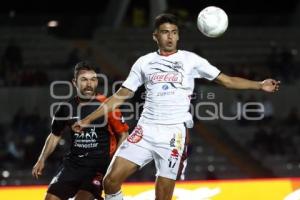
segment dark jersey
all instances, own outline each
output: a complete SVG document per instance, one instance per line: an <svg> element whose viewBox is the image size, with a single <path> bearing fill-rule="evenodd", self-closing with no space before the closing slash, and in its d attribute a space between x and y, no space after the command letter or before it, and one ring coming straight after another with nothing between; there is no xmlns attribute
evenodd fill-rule
<svg viewBox="0 0 300 200"><path fill-rule="evenodd" d="M108 115L108 116L96 119L89 127L83 129L82 133L76 133L72 131L71 127L76 121L84 118L91 113L96 110L105 99L103 95L98 95L96 99L89 101L91 102L80 103L78 97L74 97L67 102L61 104L57 110L53 119L51 128L54 135L61 135L67 128L71 135L71 144L70 153L66 156L67 160L79 166L92 167L100 166L104 160L110 161L110 157L116 148L116 140L114 136L116 134L120 134L128 130L127 124L122 120L122 116L119 110L116 110Z"/></svg>

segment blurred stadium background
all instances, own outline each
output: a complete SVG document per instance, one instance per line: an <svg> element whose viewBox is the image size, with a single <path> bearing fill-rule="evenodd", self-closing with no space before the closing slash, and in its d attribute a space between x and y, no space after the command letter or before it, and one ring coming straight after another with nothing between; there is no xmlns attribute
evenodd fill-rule
<svg viewBox="0 0 300 200"><path fill-rule="evenodd" d="M74 64L81 60L91 60L96 64L100 71L109 77L110 85L117 81L125 79L135 59L148 52L156 50L156 46L152 40L152 23L154 16L165 11L177 14L181 21L180 48L193 51L206 58L213 64L226 73L256 80L272 77L282 81L281 91L276 94L268 94L261 92L227 90L206 81L200 81L196 86L193 104L203 101L223 104L222 112L227 116L235 116L237 103L260 102L265 106L265 118L259 121L235 120L196 120L195 126L191 131L191 143L186 174L186 180L209 180L255 178L300 177L300 158L299 87L300 57L299 53L300 39L300 2L296 0L282 1L240 1L236 0L224 1L170 0L151 0L147 1L131 0L101 0L100 4L89 2L83 3L71 2L67 5L49 0L43 0L38 2L25 1L21 2L13 1L0 9L0 54L1 58L0 71L0 131L0 185L45 185L49 183L61 161L61 157L68 147L68 137L62 140L55 152L48 160L44 175L38 180L34 180L31 175L31 169L35 162L50 131L50 107L52 103L64 101L64 99L53 99L50 95L50 86L53 81L71 81ZM219 6L225 10L229 17L229 28L222 37L214 39L203 36L196 28L196 18L199 11L209 5ZM133 175L128 181L154 181L154 164ZM65 95L68 89L64 83L55 87L57 94ZM141 95L144 88L140 88L132 102L142 102ZM202 116L207 116L205 109L215 111L209 106L202 106L199 112ZM137 120L129 120L132 129ZM210 100L209 93L214 93L214 98ZM256 116L257 112L250 115Z"/></svg>

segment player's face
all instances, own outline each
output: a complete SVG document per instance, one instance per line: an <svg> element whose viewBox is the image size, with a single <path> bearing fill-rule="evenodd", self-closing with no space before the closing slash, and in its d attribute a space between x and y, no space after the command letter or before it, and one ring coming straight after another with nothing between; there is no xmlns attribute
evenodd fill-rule
<svg viewBox="0 0 300 200"><path fill-rule="evenodd" d="M153 37L154 39L157 43L160 50L166 52L173 52L177 51L177 43L179 39L178 27L176 25L168 23L163 23L165 24L161 24L158 29L154 32Z"/></svg>
<svg viewBox="0 0 300 200"><path fill-rule="evenodd" d="M89 98L93 97L96 93L96 89L98 84L98 80L97 75L94 70L80 70L74 84L77 90L77 94L80 94L87 98Z"/></svg>

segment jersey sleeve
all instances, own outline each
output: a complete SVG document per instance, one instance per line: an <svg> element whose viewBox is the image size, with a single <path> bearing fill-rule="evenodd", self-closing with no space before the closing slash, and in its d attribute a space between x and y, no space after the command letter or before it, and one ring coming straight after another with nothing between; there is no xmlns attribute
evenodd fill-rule
<svg viewBox="0 0 300 200"><path fill-rule="evenodd" d="M220 70L214 66L210 64L207 60L195 54L194 54L193 58L195 62L194 61L197 76L195 77L198 78L204 78L211 81L213 80L220 74Z"/></svg>
<svg viewBox="0 0 300 200"><path fill-rule="evenodd" d="M61 104L57 109L52 119L51 128L51 132L55 135L60 136L67 125L68 120L70 116L71 107L66 104Z"/></svg>
<svg viewBox="0 0 300 200"><path fill-rule="evenodd" d="M108 118L109 127L111 128L113 133L120 134L121 134L128 131L129 128L122 115L121 111L119 109L115 109L114 111L109 113Z"/></svg>
<svg viewBox="0 0 300 200"><path fill-rule="evenodd" d="M143 60L141 56L134 64L132 67L130 72L127 78L123 83L122 86L129 89L134 92L136 91L138 87L139 87L144 83L144 79L142 73L141 67L143 64Z"/></svg>

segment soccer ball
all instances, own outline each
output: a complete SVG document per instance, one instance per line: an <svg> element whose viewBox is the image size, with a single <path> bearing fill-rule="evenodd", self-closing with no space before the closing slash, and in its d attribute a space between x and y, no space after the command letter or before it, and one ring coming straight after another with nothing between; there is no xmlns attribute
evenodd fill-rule
<svg viewBox="0 0 300 200"><path fill-rule="evenodd" d="M197 26L200 31L206 36L214 38L217 37L221 36L226 30L228 26L228 17L224 10L218 7L213 6L209 6L200 11L200 12L197 19Z"/></svg>

